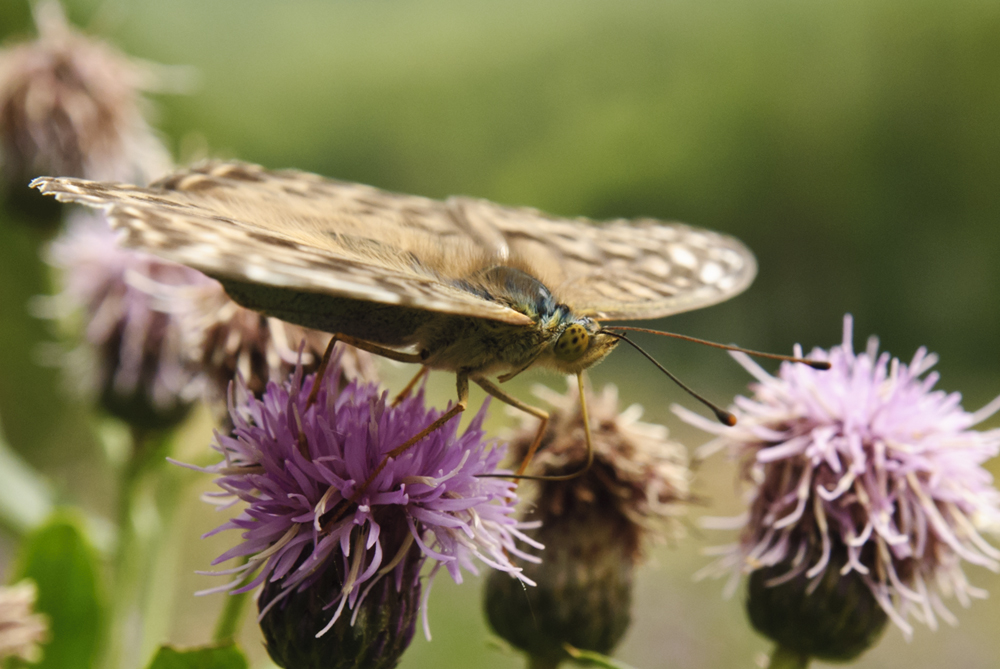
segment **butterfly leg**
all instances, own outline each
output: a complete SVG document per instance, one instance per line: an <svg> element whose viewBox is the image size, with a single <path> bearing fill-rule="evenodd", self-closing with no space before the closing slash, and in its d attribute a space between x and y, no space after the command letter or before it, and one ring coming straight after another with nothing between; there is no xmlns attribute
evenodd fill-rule
<svg viewBox="0 0 1000 669"><path fill-rule="evenodd" d="M584 431L587 450L587 457L586 464L579 470L570 474L553 476L529 476L523 474L540 445L547 427L550 415L544 410L527 404L508 394L489 380L480 378L473 380L492 396L507 404L539 418L541 422L537 433L525 457L515 474L509 478L553 481L573 479L587 472L593 464L594 457L589 419L584 392L584 382L582 373L577 375L579 388L581 407L581 416L584 427Z"/></svg>
<svg viewBox="0 0 1000 669"><path fill-rule="evenodd" d="M388 464L390 459L398 457L422 439L441 427L457 415L465 411L468 404L469 379L467 372L458 372L457 377L457 384L458 398L457 403L425 428L402 444L389 452L367 478L348 499L344 500L333 510L330 520L326 521L327 527L340 519L351 505L356 504L367 489Z"/></svg>
<svg viewBox="0 0 1000 669"><path fill-rule="evenodd" d="M420 432L392 450L386 455L358 490L352 497L351 502L355 502L387 465L389 460L398 457L422 439L441 427L458 414L464 412L467 407L469 386L468 381L468 374L460 371L457 375L457 382L458 400L454 405Z"/></svg>
<svg viewBox="0 0 1000 669"><path fill-rule="evenodd" d="M429 368L422 366L415 376L410 381L394 398L391 404L393 407L398 406L400 402L408 396L419 381L421 379L429 373Z"/></svg>
<svg viewBox="0 0 1000 669"><path fill-rule="evenodd" d="M521 477L533 458L540 445L545 433L550 417L547 411L527 404L507 393L487 379L480 378L473 380L490 395L507 404L540 419L540 424L535 437L515 475L517 477Z"/></svg>
<svg viewBox="0 0 1000 669"><path fill-rule="evenodd" d="M325 350L316 374L316 378L313 387L307 400L307 407L311 406L316 400L321 380L325 374L335 343L341 341L355 348L377 355L402 362L419 364L423 362L423 357L418 354L405 353L342 334L333 334ZM414 385L419 377L419 375L407 386L406 393ZM398 399L393 404L397 403Z"/></svg>

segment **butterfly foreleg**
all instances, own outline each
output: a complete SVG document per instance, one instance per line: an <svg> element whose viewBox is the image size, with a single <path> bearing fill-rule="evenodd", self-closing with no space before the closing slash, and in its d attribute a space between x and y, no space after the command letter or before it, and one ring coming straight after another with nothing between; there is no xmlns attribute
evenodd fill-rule
<svg viewBox="0 0 1000 669"><path fill-rule="evenodd" d="M489 394L499 400L513 407L538 418L540 422L536 435L514 477L519 478L531 478L522 476L540 446L549 422L549 413L542 409L528 404L507 393L489 380L482 378L478 378L473 380Z"/></svg>
<svg viewBox="0 0 1000 669"><path fill-rule="evenodd" d="M585 465L579 470L570 474L550 476L531 476L523 474L540 445L548 425L549 415L545 410L529 405L510 395L488 380L480 378L474 379L476 383L492 396L514 407L540 419L539 429L521 464L515 474L509 478L536 480L555 481L572 479L584 474L590 469L594 458L591 432L584 391L584 381L582 373L577 374L579 390L581 414L587 451L587 457Z"/></svg>

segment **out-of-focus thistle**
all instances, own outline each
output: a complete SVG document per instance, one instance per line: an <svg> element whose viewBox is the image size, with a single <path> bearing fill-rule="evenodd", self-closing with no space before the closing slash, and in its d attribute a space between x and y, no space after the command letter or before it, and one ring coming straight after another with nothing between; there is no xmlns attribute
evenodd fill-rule
<svg viewBox="0 0 1000 669"><path fill-rule="evenodd" d="M30 178L46 174L143 183L169 169L169 156L144 119L142 91L163 90L168 83L165 69L129 58L106 43L84 36L69 25L59 3L54 0L42 0L33 7L38 38L0 49L0 160L5 181L17 187L26 186Z"/></svg>
<svg viewBox="0 0 1000 669"><path fill-rule="evenodd" d="M982 463L998 454L1000 432L970 429L1000 409L1000 398L973 414L960 407L960 395L933 389L939 375L929 371L938 358L921 347L908 365L879 351L877 339L870 339L866 351L855 354L852 345L852 322L849 316L844 321L843 343L828 351L815 348L810 357L832 363L827 372L785 362L773 377L744 355L734 355L757 379L751 398L737 397L734 410L739 422L732 428L723 428L677 406L676 412L690 423L719 436L704 452L725 447L743 461L742 477L751 484L749 512L730 525L741 528L739 543L728 548L707 573L732 573L731 591L742 573L750 573L748 611L754 627L777 642L781 655L799 657L801 667L812 657L835 661L851 660L876 642L888 617L908 636L912 633L909 617L935 628L938 617L955 622L941 598L952 594L964 605L986 593L970 585L962 568L962 561L1000 571L1000 552L982 538L978 528L995 524L1000 515L1000 496Z"/></svg>
<svg viewBox="0 0 1000 669"><path fill-rule="evenodd" d="M314 403L307 402L316 375L304 377L300 369L282 384L270 382L260 400L249 394L243 381L235 383L230 404L232 435L217 434L213 446L225 459L207 470L216 474L224 504L246 503L241 513L215 530L236 529L244 540L214 562L246 557L247 563L222 573L236 574L235 581L210 591L244 592L263 585L259 600L260 620L270 655L281 666L301 668L394 667L412 638L418 610L425 607L429 587L422 594L419 573L424 561L432 561L431 578L443 566L457 582L462 582L461 567L476 573L475 560L525 579L510 558L527 556L515 546L515 538L523 538L514 515L513 482L479 475L495 473L504 451L483 440L484 407L460 436L453 420L377 470L384 456L440 415L424 406L422 392L390 407L377 385L352 381L343 387L336 357L323 377Z"/></svg>
<svg viewBox="0 0 1000 669"><path fill-rule="evenodd" d="M164 303L171 305L181 325L183 348L206 381L205 388L208 402L225 412L228 386L238 373L241 377L252 395L262 395L269 380L283 382L299 364L305 374L316 371L330 338L329 334L290 324L242 307L231 300L218 282L207 278L201 282L180 286L163 284L158 292ZM369 353L341 345L339 367L345 379L375 382L378 378L374 360Z"/></svg>
<svg viewBox="0 0 1000 669"><path fill-rule="evenodd" d="M33 612L38 590L32 581L23 581L15 585L0 587L0 661L14 656L26 662L35 663L41 659L42 655L41 645L49 639L49 627L47 617Z"/></svg>
<svg viewBox="0 0 1000 669"><path fill-rule="evenodd" d="M103 215L78 212L70 216L65 231L51 244L48 261L60 271L61 293L47 303L54 306L47 315L66 317L79 309L84 344L73 351L68 358L70 372L86 395L97 397L105 409L140 429L166 428L181 418L198 394L197 377L182 347L181 328L170 312L177 307L163 304L154 293L162 293L162 285L187 286L211 281L196 271L121 247Z"/></svg>
<svg viewBox="0 0 1000 669"><path fill-rule="evenodd" d="M566 481L539 481L537 498L524 519L541 525L527 533L545 547L542 563L514 560L538 586L526 589L508 575L496 572L487 579L486 614L494 630L511 644L527 653L532 666L552 668L568 657L563 644L607 655L622 637L629 625L634 572L647 541L679 536L683 529L676 517L686 511L691 476L684 447L669 439L665 427L639 421L643 409L636 404L619 413L616 387L608 385L599 396L589 397L595 463L585 475ZM559 475L578 471L586 461L586 444L577 391L573 385L565 396L539 385L534 392L552 406L551 420L532 465L532 475ZM512 454L517 460L524 456L538 428L527 421L513 442Z"/></svg>

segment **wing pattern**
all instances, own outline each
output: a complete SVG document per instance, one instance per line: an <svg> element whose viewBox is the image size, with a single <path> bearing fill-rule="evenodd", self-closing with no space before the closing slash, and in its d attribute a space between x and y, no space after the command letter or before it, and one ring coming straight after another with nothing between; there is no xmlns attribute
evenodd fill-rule
<svg viewBox="0 0 1000 669"><path fill-rule="evenodd" d="M737 294L750 285L757 268L752 254L735 238L677 223L618 220L600 224L584 219L560 219L532 209L506 207L482 200L455 197L445 201L391 193L367 186L341 182L298 171L271 171L242 162L211 162L176 173L146 188L77 179L43 177L32 183L44 193L105 210L112 225L123 231L125 244L195 268L218 278L520 324L532 322L523 314L455 287L454 282L485 265L511 262L525 266L576 312L600 319L654 318L714 304Z"/></svg>

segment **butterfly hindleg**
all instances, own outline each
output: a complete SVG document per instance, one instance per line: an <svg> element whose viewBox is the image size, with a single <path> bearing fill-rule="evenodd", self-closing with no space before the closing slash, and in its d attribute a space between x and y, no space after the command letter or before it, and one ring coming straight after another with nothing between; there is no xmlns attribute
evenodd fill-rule
<svg viewBox="0 0 1000 669"><path fill-rule="evenodd" d="M334 333L325 350L316 374L314 385L307 400L307 407L314 403L320 386L320 382L324 375L335 344L339 341L358 349L397 361L409 363L421 363L423 359L419 354L411 354L401 352L343 334ZM405 388L404 393L408 393L413 384L419 379L419 375ZM401 394L394 403L395 404L406 394Z"/></svg>

